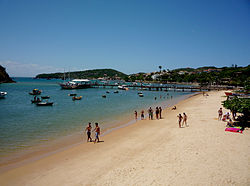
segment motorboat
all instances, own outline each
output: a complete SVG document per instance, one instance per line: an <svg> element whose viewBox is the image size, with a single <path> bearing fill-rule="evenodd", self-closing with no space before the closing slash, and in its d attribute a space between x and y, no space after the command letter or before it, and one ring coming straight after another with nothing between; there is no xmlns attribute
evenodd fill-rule
<svg viewBox="0 0 250 186"><path fill-rule="evenodd" d="M114 91L114 93L119 93L119 91Z"/></svg>
<svg viewBox="0 0 250 186"><path fill-rule="evenodd" d="M144 97L143 93L138 93L139 97Z"/></svg>
<svg viewBox="0 0 250 186"><path fill-rule="evenodd" d="M74 93L70 93L70 94L67 95L69 96L76 96L78 94Z"/></svg>
<svg viewBox="0 0 250 186"><path fill-rule="evenodd" d="M53 104L53 102L40 102L35 104L38 106L52 106Z"/></svg>
<svg viewBox="0 0 250 186"><path fill-rule="evenodd" d="M5 97L7 94L7 92L0 92L0 98L5 98Z"/></svg>
<svg viewBox="0 0 250 186"><path fill-rule="evenodd" d="M32 92L29 92L30 95L40 95L42 91L37 89L33 89Z"/></svg>
<svg viewBox="0 0 250 186"><path fill-rule="evenodd" d="M60 85L62 89L80 89L91 88L90 81L91 80L85 79L74 79L71 81L69 81L65 83L61 83L58 85Z"/></svg>
<svg viewBox="0 0 250 186"><path fill-rule="evenodd" d="M81 100L82 98L82 96L78 96L80 97L73 96L72 99L73 101L77 100Z"/></svg>
<svg viewBox="0 0 250 186"><path fill-rule="evenodd" d="M106 93L111 93L108 91L106 91Z"/></svg>
<svg viewBox="0 0 250 186"><path fill-rule="evenodd" d="M106 95L102 95L103 98L106 98Z"/></svg>
<svg viewBox="0 0 250 186"><path fill-rule="evenodd" d="M124 90L128 90L130 89L126 86L128 85L120 85L119 84L118 89Z"/></svg>

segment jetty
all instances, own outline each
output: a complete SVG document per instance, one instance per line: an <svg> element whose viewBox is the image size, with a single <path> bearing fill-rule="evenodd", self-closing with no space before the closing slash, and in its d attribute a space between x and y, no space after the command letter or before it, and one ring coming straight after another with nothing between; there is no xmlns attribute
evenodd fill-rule
<svg viewBox="0 0 250 186"><path fill-rule="evenodd" d="M234 87L230 86L189 86L179 85L161 84L143 85L142 83L141 85L135 84L126 84L126 88L127 87L131 89L137 90L154 91L177 91L186 92L198 92L216 90L225 90L234 89ZM110 83L101 84L96 82L89 85L93 88L118 88L119 85Z"/></svg>

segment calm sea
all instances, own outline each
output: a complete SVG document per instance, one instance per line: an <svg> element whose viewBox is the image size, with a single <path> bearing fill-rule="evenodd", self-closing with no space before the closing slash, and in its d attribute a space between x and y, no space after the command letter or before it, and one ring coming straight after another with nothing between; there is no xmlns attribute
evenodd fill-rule
<svg viewBox="0 0 250 186"><path fill-rule="evenodd" d="M133 121L134 117L134 110L141 111L142 109L146 110L151 106L160 106L165 107L175 103L180 100L188 97L192 93L185 92L143 91L144 97L137 96L138 90L133 90L125 91L119 90L118 94L113 93L116 89L95 88L74 90L62 90L58 84L61 80L47 80L27 78L14 78L17 83L7 84L0 84L0 91L6 91L8 94L5 99L0 99L0 162L6 157L12 154L30 149L50 141L57 140L64 137L68 137L75 134L80 134L86 126L88 122L92 122L94 127L94 122L99 122L102 129L109 129L125 123ZM50 95L50 101L54 102L54 105L50 107L39 107L31 103L33 97L28 93L35 88L42 90L41 96ZM69 93L76 93L84 99L77 101L72 101L72 97L68 96ZM106 94L108 98L102 98L102 94ZM111 91L107 95L106 91ZM79 137L79 141L83 140Z"/></svg>

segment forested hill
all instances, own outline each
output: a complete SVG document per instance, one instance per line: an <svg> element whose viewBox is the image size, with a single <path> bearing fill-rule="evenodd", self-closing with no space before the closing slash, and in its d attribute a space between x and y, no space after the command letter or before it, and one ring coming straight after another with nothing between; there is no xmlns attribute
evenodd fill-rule
<svg viewBox="0 0 250 186"><path fill-rule="evenodd" d="M119 78L123 79L127 77L127 75L123 73L113 69L96 69L92 70L81 71L69 72L65 72L65 75L67 79L70 75L70 78L75 79L77 78L82 79L88 78L89 79L98 78L102 77L115 79ZM40 74L35 77L38 78L42 78L51 79L49 78L63 79L64 77L64 73L51 73L47 74Z"/></svg>
<svg viewBox="0 0 250 186"><path fill-rule="evenodd" d="M14 82L9 76L5 69L5 68L0 65L0 83L13 83Z"/></svg>

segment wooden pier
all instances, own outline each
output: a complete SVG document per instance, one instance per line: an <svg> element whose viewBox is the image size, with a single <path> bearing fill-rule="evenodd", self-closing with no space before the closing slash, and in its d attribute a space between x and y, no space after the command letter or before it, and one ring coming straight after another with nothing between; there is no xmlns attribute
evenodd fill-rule
<svg viewBox="0 0 250 186"><path fill-rule="evenodd" d="M171 91L188 92L198 92L216 90L224 90L229 89L226 87L214 87L208 86L204 87L198 86L184 86L168 85L170 84L166 85L162 84L163 85L158 84L160 85L126 85L127 88L135 90L155 91ZM91 87L96 88L118 88L119 85L113 84L102 84L94 83L96 84L91 84Z"/></svg>

